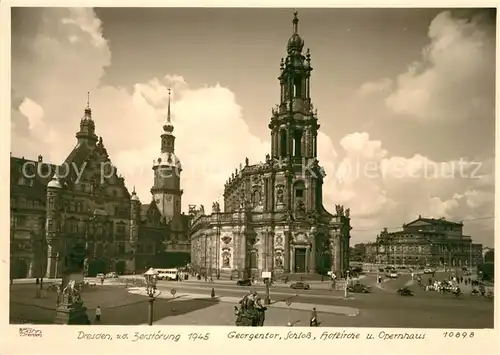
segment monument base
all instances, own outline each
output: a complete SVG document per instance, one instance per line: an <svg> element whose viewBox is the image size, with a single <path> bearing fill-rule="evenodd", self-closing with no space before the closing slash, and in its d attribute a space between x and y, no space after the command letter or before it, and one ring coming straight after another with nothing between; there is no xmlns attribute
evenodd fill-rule
<svg viewBox="0 0 500 355"><path fill-rule="evenodd" d="M56 311L55 324L78 325L86 325L91 324L87 314L87 310L83 303L78 303L70 304L64 303L57 306Z"/></svg>

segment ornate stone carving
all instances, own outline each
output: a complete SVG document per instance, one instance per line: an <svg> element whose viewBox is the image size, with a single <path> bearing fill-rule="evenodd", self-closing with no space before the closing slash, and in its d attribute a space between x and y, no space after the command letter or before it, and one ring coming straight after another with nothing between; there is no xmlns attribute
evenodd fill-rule
<svg viewBox="0 0 500 355"><path fill-rule="evenodd" d="M220 206L218 202L214 202L212 205L212 213L220 213Z"/></svg>
<svg viewBox="0 0 500 355"><path fill-rule="evenodd" d="M283 259L283 257L280 251L276 251L275 254L274 267L277 269L282 269L284 264Z"/></svg>
<svg viewBox="0 0 500 355"><path fill-rule="evenodd" d="M278 247L283 247L283 236L280 234L276 236L275 241L275 246Z"/></svg>
<svg viewBox="0 0 500 355"><path fill-rule="evenodd" d="M303 233L297 233L295 236L294 241L298 243L304 243L308 241L308 240L307 236Z"/></svg>
<svg viewBox="0 0 500 355"><path fill-rule="evenodd" d="M284 186L282 185L277 185L276 188L276 204L279 205L283 205L284 203Z"/></svg>
<svg viewBox="0 0 500 355"><path fill-rule="evenodd" d="M222 268L230 268L231 258L231 256L230 249L225 248L222 254Z"/></svg>
<svg viewBox="0 0 500 355"><path fill-rule="evenodd" d="M224 235L221 239L224 244L226 244L226 245L231 243L232 239L230 236L225 235L225 237Z"/></svg>
<svg viewBox="0 0 500 355"><path fill-rule="evenodd" d="M335 205L336 215L340 217L344 216L344 207L342 205L338 204L339 205Z"/></svg>
<svg viewBox="0 0 500 355"><path fill-rule="evenodd" d="M350 208L347 208L345 211L345 217L350 218Z"/></svg>

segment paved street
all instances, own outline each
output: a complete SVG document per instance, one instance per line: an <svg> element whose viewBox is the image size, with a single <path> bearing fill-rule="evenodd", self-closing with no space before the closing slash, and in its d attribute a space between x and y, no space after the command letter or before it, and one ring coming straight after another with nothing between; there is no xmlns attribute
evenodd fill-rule
<svg viewBox="0 0 500 355"><path fill-rule="evenodd" d="M294 290L285 285L273 286L270 293L273 303L267 313L266 325L285 325L290 315L290 321L299 325L307 325L312 307L317 307L323 326L403 327L443 328L486 328L493 327L493 302L484 298L465 294L459 300L451 295L425 291L411 284L411 277L406 274L395 280L387 280L377 287L376 275L368 275L361 281L365 284L374 286L372 294L350 294L346 300L342 291L329 291L327 282L311 285L312 290ZM236 286L234 282L207 283L203 282L176 282L160 281L158 287L163 296L155 302L155 323L164 324L234 325L233 307L242 296L251 289L255 289L264 297L264 288L260 286L246 287ZM92 320L95 308L99 304L103 310L102 324L143 324L147 322L147 298L126 288L115 280L106 280L104 286L97 286L96 291L86 291L83 296ZM36 322L50 323L54 315L55 294L49 292L46 299L35 299L36 286L28 283L11 285L11 322L26 319ZM395 291L406 283L415 293L415 297L401 297ZM285 302L289 298L292 302L292 309L288 312ZM214 288L217 299L210 299L211 288ZM177 299L172 300L171 291L175 287Z"/></svg>

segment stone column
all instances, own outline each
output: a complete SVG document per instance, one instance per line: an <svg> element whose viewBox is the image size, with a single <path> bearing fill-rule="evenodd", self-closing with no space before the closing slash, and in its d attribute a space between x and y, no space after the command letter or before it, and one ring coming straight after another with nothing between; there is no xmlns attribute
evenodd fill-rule
<svg viewBox="0 0 500 355"><path fill-rule="evenodd" d="M305 268L304 272L307 273L309 272L310 268L309 264L310 260L310 246L307 246L305 249Z"/></svg>
<svg viewBox="0 0 500 355"><path fill-rule="evenodd" d="M336 244L335 253L335 269L340 273L341 273L345 270L342 269L342 243L340 234L338 235L337 235L335 243ZM339 277L343 277L342 273Z"/></svg>
<svg viewBox="0 0 500 355"><path fill-rule="evenodd" d="M29 259L28 270L27 274L27 278L32 278L33 270L33 268L34 258L30 258L32 259Z"/></svg>
<svg viewBox="0 0 500 355"><path fill-rule="evenodd" d="M311 230L310 234L311 242L310 251L310 255L309 272L312 273L316 273L317 269L317 245L316 236L317 238L316 231L316 227L312 227Z"/></svg>
<svg viewBox="0 0 500 355"><path fill-rule="evenodd" d="M291 273L295 273L295 246L291 246L291 250L290 265L290 271Z"/></svg>
<svg viewBox="0 0 500 355"><path fill-rule="evenodd" d="M291 232L289 231L285 231L284 234L285 239L284 244L284 261L283 265L284 269L284 273L288 273L291 272L290 263L290 248L291 250L290 240Z"/></svg>
<svg viewBox="0 0 500 355"><path fill-rule="evenodd" d="M58 253L52 245L48 245L48 255L47 266L46 277L49 278L56 278L57 256Z"/></svg>

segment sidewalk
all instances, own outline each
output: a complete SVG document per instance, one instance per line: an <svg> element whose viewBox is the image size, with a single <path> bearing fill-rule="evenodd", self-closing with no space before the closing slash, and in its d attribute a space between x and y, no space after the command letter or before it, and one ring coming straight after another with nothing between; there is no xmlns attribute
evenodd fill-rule
<svg viewBox="0 0 500 355"><path fill-rule="evenodd" d="M233 307L229 304L222 302L213 306L178 315L174 315L155 321L153 325L207 326L235 326L236 317L234 313ZM311 308L306 311L302 310L275 308L271 307L266 311L264 327L309 327L309 323L311 314ZM359 317L351 317L318 311L317 316L321 327L338 327L341 323L344 327L346 323L350 326L359 326L362 321ZM273 331L268 328L266 331ZM239 330L244 332L244 328Z"/></svg>
<svg viewBox="0 0 500 355"><path fill-rule="evenodd" d="M292 302L289 308L284 302L278 302L272 303L267 307L271 308L288 309L307 311L311 311L314 306L318 312L319 312L351 316L357 316L359 312L358 308L339 306L321 305L317 305L301 303L294 303L292 298ZM157 297L172 299L173 302L178 301L182 301L187 299L210 300L211 298L205 294L185 293L176 294L175 297L169 294L162 293ZM239 297L224 296L214 297L221 302L226 303L230 303L234 305L237 305L241 298ZM129 293L140 295L147 296L143 288L128 288ZM292 294L290 298L294 297ZM272 298L270 302L273 302Z"/></svg>

